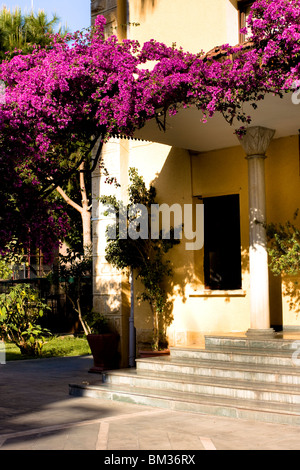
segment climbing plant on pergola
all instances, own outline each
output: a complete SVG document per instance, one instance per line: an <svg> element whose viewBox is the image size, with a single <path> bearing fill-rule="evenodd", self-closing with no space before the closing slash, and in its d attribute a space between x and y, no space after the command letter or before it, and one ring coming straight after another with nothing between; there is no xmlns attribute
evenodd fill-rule
<svg viewBox="0 0 300 470"><path fill-rule="evenodd" d="M1 182L0 189L1 207L0 248L4 250L8 241L15 236L25 248L30 242L49 254L68 230L68 221L62 205L51 197L52 192L87 160L87 156L94 150L93 168L100 163L101 145L113 135L133 136L136 129L143 127L148 120L154 119L164 132L166 116L175 114L180 107L196 106L199 110L199 118L203 123L218 112L241 133L252 118L243 112L243 105L246 101L256 107L267 93L282 94L293 89L293 85L299 78L300 20L300 0L259 0L254 3L248 22L252 32L248 43L234 47L224 44L219 55L210 56L202 51L194 55L152 40L143 45L131 40L118 41L115 36L104 39L105 19L99 15L91 31L62 37L54 35L49 46L36 48L29 55L17 54L11 59L0 64L0 79L5 83L5 100L0 106L0 162ZM146 68L149 60L157 62L151 71Z"/></svg>

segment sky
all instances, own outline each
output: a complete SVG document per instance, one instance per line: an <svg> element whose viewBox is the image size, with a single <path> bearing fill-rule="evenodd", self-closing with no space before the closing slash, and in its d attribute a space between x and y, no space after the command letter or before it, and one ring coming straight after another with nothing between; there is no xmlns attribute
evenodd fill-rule
<svg viewBox="0 0 300 470"><path fill-rule="evenodd" d="M39 10L44 10L49 20L52 19L53 13L55 13L59 16L62 27L67 25L69 32L72 32L90 27L90 0L5 0L0 2L1 7L5 6L12 10L20 6L22 13L29 13L33 5L33 9L36 13Z"/></svg>

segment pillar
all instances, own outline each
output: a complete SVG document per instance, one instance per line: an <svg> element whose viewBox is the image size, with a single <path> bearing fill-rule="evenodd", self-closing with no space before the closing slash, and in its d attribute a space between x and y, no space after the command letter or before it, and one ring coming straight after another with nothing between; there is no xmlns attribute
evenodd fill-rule
<svg viewBox="0 0 300 470"><path fill-rule="evenodd" d="M115 177L121 186L117 187L113 184L106 183L107 177L106 172L98 165L92 176L92 218L93 240L93 310L102 314L108 319L111 329L119 334L120 340L119 346L120 358L120 367L128 367L128 351L129 347L128 343L129 327L130 303L130 288L128 276L112 266L105 260L106 238L106 230L107 226L113 223L114 219L105 215L105 208L99 201L99 196L114 196L119 200L124 200L124 194L127 193L128 163L128 157L127 142L123 142L116 138L111 138L109 142L103 145L101 160L110 177Z"/></svg>
<svg viewBox="0 0 300 470"><path fill-rule="evenodd" d="M246 158L248 162L248 186L249 208L249 257L250 279L250 328L247 332L248 335L273 335L274 331L270 326L269 285L268 260L266 229L266 207L265 184L265 164L266 152L274 135L275 131L267 128L259 127L250 127L242 138L240 138L240 142L246 153Z"/></svg>

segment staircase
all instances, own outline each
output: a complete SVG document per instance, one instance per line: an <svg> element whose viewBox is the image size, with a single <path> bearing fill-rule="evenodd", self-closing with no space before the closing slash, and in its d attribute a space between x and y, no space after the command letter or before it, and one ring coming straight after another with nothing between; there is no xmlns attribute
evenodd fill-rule
<svg viewBox="0 0 300 470"><path fill-rule="evenodd" d="M170 356L136 359L136 368L111 371L103 373L101 379L89 384L70 384L70 395L95 397L163 408L179 411L193 412L274 423L300 425L300 353L298 360L296 348L300 348L293 340L282 339L250 339L246 337L214 336L205 336L205 349L173 348Z"/></svg>

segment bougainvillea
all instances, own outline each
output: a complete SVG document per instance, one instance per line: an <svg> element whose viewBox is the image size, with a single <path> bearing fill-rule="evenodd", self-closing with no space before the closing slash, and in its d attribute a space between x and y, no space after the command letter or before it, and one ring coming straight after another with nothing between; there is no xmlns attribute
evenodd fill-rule
<svg viewBox="0 0 300 470"><path fill-rule="evenodd" d="M238 127L250 122L251 118L243 113L243 102L250 102L254 107L268 93L282 94L292 88L292 84L299 78L300 0L259 0L254 3L248 23L252 33L247 44L236 46L225 45L219 49L219 54L191 54L175 47L170 47L152 40L141 46L135 41L125 40L120 43L115 36L104 39L105 19L99 15L91 32L71 34L64 39L54 35L51 45L45 48L37 48L29 55L18 55L0 65L0 78L6 85L5 103L0 106L0 170L3 175L0 195L3 202L1 214L0 248L15 233L24 244L33 238L36 245L50 250L67 228L63 213L48 196L53 188L78 167L97 143L117 133L130 136L148 120L153 118L164 127L165 116L175 114L181 106L197 106L201 112L199 119L206 120L220 111L228 122ZM156 60L155 68L148 70L146 62Z"/></svg>

